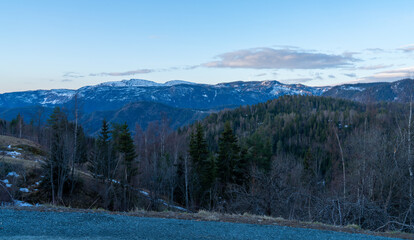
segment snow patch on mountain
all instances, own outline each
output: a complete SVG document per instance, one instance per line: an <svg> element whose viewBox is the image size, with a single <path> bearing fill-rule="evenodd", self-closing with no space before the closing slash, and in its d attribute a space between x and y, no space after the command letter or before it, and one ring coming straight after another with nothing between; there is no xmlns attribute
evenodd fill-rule
<svg viewBox="0 0 414 240"><path fill-rule="evenodd" d="M197 85L197 83L189 82L190 81L174 80L170 80L172 81L168 81L161 85L166 86L171 86L184 84L189 85Z"/></svg>
<svg viewBox="0 0 414 240"><path fill-rule="evenodd" d="M100 86L121 87L151 87L170 86L179 85L181 84L194 85L197 83L194 83L186 81L178 80L174 80L168 81L164 83L159 83L152 81L141 79L132 79L128 80L116 81L105 82L98 85L96 86Z"/></svg>
<svg viewBox="0 0 414 240"><path fill-rule="evenodd" d="M341 88L342 90L351 91L359 91L361 92L365 90L365 88L358 87L352 86L342 86Z"/></svg>
<svg viewBox="0 0 414 240"><path fill-rule="evenodd" d="M274 85L271 91L271 95L272 94L277 96L285 93L297 93L295 94L299 93L293 89L290 88L282 85Z"/></svg>
<svg viewBox="0 0 414 240"><path fill-rule="evenodd" d="M101 86L120 87L145 87L160 86L161 84L152 81L141 79L132 79L128 80L116 81L105 82L98 85L96 86Z"/></svg>
<svg viewBox="0 0 414 240"><path fill-rule="evenodd" d="M129 103L144 101L161 103L170 106L180 108L209 109L219 109L225 106L236 106L264 102L270 99L285 95L322 95L328 88L309 87L304 85L296 84L284 84L274 80L221 83L214 85L200 84L179 80L174 80L163 83L158 83L151 81L140 79L132 79L128 80L116 81L102 83L97 85L83 87L77 90L67 90L63 89L53 90L41 90L0 94L0 108L16 108L40 105L47 107L52 107L67 104L74 106L73 98L76 94L83 107L83 111L89 113L97 111L101 111L116 110Z"/></svg>

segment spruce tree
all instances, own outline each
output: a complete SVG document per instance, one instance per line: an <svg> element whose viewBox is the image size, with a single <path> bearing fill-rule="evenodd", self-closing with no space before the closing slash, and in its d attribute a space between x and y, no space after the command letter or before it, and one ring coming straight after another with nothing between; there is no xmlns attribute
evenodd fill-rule
<svg viewBox="0 0 414 240"><path fill-rule="evenodd" d="M96 141L94 154L91 156L89 169L95 177L102 178L102 180L115 178L113 172L115 169L116 161L114 161L113 156L111 144L111 138L109 126L105 118L102 122L102 126Z"/></svg>
<svg viewBox="0 0 414 240"><path fill-rule="evenodd" d="M127 184L131 184L132 177L134 177L137 173L137 169L134 163L135 160L137 156L135 149L134 143L129 130L128 126L125 122L121 127L119 135L119 141L118 150L119 152L122 156L123 164L126 170L125 173L127 174L126 178Z"/></svg>
<svg viewBox="0 0 414 240"><path fill-rule="evenodd" d="M86 137L82 127L78 127L76 142L77 148L76 154L75 163L80 164L84 164L87 160L88 159L87 152L87 137Z"/></svg>
<svg viewBox="0 0 414 240"><path fill-rule="evenodd" d="M212 177L208 176L210 172L209 163L210 165L208 147L204 135L204 130L201 124L197 122L195 132L191 132L190 141L189 152L193 167L193 182L195 194L196 202L200 203L203 195L210 187L212 182Z"/></svg>
<svg viewBox="0 0 414 240"><path fill-rule="evenodd" d="M208 157L208 150L206 141L204 135L204 130L201 124L202 123L197 123L196 127L196 131L191 133L190 140L190 149L189 151L192 162L195 167L197 172L200 173L201 169L206 161Z"/></svg>
<svg viewBox="0 0 414 240"><path fill-rule="evenodd" d="M218 168L218 176L223 188L229 183L239 183L238 177L240 171L246 167L241 164L240 152L240 148L238 145L236 136L234 134L229 122L226 122L222 133L219 139L219 149L217 162Z"/></svg>
<svg viewBox="0 0 414 240"><path fill-rule="evenodd" d="M52 200L54 204L55 201L55 196L57 196L58 200L62 200L64 188L68 180L69 170L69 153L67 148L66 135L68 127L68 122L65 114L61 111L59 107L56 107L48 120L48 124L50 129L50 147L49 156L44 166L43 167L45 179L45 182L50 183L50 187L52 195Z"/></svg>
<svg viewBox="0 0 414 240"><path fill-rule="evenodd" d="M123 190L122 205L121 210L129 210L133 207L132 203L133 191L132 192L133 177L137 175L138 171L135 161L137 156L133 140L127 124L123 123L125 124L119 125L115 128L116 132L113 132L113 136L116 135L112 139L116 141L116 146L115 148L117 152L119 162L122 166L120 173L119 171L121 187Z"/></svg>

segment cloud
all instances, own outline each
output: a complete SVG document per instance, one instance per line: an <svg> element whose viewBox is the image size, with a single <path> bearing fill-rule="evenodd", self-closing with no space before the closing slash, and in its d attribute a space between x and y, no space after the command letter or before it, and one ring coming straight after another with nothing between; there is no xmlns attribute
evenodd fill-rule
<svg viewBox="0 0 414 240"><path fill-rule="evenodd" d="M313 75L315 79L319 80L323 80L322 74L323 75L322 73L316 72L318 73L314 73Z"/></svg>
<svg viewBox="0 0 414 240"><path fill-rule="evenodd" d="M284 79L280 81L284 83L287 84L293 84L304 83L314 80L311 78L295 78L291 79Z"/></svg>
<svg viewBox="0 0 414 240"><path fill-rule="evenodd" d="M165 68L153 69L141 69L129 71L121 72L110 72L92 73L88 75L90 76L130 76L140 74L147 74L157 72L165 72L181 70L192 70L196 68L200 67L200 65L192 65L194 66L174 67Z"/></svg>
<svg viewBox="0 0 414 240"><path fill-rule="evenodd" d="M123 72L111 72L93 73L89 74L89 76L129 76L139 74L145 74L155 72L155 70L151 69L140 69L136 70Z"/></svg>
<svg viewBox="0 0 414 240"><path fill-rule="evenodd" d="M374 53L380 53L385 52L385 50L380 48L369 48L365 49L366 51Z"/></svg>
<svg viewBox="0 0 414 240"><path fill-rule="evenodd" d="M392 65L388 65L378 64L380 65L376 65L366 66L359 67L356 69L363 70L376 70L386 68L394 66Z"/></svg>
<svg viewBox="0 0 414 240"><path fill-rule="evenodd" d="M273 47L281 49L300 49L299 47L290 45L273 45Z"/></svg>
<svg viewBox="0 0 414 240"><path fill-rule="evenodd" d="M332 79L337 78L333 75L329 75L328 77Z"/></svg>
<svg viewBox="0 0 414 240"><path fill-rule="evenodd" d="M397 49L400 50L401 50L407 53L412 52L414 52L414 44L411 44L403 46L399 48Z"/></svg>
<svg viewBox="0 0 414 240"><path fill-rule="evenodd" d="M401 79L402 78L410 77L414 72L414 67L409 67L405 68L402 68L393 70L385 71L378 73L372 76L374 78L380 79L399 78Z"/></svg>
<svg viewBox="0 0 414 240"><path fill-rule="evenodd" d="M74 72L65 72L62 76L62 77L67 78L81 78L85 76L78 74L80 73Z"/></svg>
<svg viewBox="0 0 414 240"><path fill-rule="evenodd" d="M406 78L413 78L414 76L414 66L410 67L402 68L386 71L382 71L373 75L358 79L355 81L362 82L379 82L377 81L386 82L390 82L400 80Z"/></svg>
<svg viewBox="0 0 414 240"><path fill-rule="evenodd" d="M63 82L61 83L69 82L73 82L73 79L69 79L65 78L66 79L58 79L60 80L54 79L49 79L50 82Z"/></svg>
<svg viewBox="0 0 414 240"><path fill-rule="evenodd" d="M353 53L348 53L341 55L308 52L292 49L255 48L251 49L241 50L225 53L218 56L219 60L206 63L201 66L216 68L243 68L266 69L321 69L342 67L352 65L352 62L359 61L353 57Z"/></svg>
<svg viewBox="0 0 414 240"><path fill-rule="evenodd" d="M197 68L201 66L199 65L193 65L191 66L186 66L181 68L177 68L177 70L192 70Z"/></svg>
<svg viewBox="0 0 414 240"><path fill-rule="evenodd" d="M268 75L265 73L260 73L260 74L255 75L255 77L260 77Z"/></svg>
<svg viewBox="0 0 414 240"><path fill-rule="evenodd" d="M344 75L348 77L355 78L356 76L356 74L354 73L345 73Z"/></svg>

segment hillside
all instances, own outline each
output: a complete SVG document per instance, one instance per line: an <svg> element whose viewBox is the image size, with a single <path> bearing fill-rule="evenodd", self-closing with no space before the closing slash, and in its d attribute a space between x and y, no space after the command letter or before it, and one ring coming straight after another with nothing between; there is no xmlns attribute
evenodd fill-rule
<svg viewBox="0 0 414 240"><path fill-rule="evenodd" d="M135 125L139 124L141 128L146 129L149 123L155 121L161 121L164 116L167 119L170 127L174 129L192 123L197 120L199 120L208 115L209 113L205 111L200 111L189 109L183 109L171 107L166 105L152 102L138 102L127 104L119 110L109 111L98 111L83 115L80 122L87 133L94 135L97 133L101 126L102 121L105 119L109 122L116 123L122 123L126 122L134 132Z"/></svg>
<svg viewBox="0 0 414 240"><path fill-rule="evenodd" d="M40 177L38 176L34 177L33 173L40 169L41 165L44 161L46 156L46 153L38 143L25 139L21 139L9 136L0 135L0 202L9 202L13 200L25 200L28 195L36 191L39 185Z"/></svg>
<svg viewBox="0 0 414 240"><path fill-rule="evenodd" d="M286 96L267 102L212 114L200 123L204 130L208 147L208 160L202 163L203 169L215 169L208 173L200 172L205 178L205 191L216 191L234 204L227 204L227 210L238 212L248 209L253 213L305 220L312 219L323 222L357 224L364 228L375 229L385 226L395 228L386 220L390 217L404 221L404 213L409 208L408 197L410 176L408 170L410 162L406 162L407 144L405 138L407 131L407 115L409 111L406 105L388 103L367 105L351 101L331 98L296 96ZM200 128L195 125L187 131L197 134ZM343 212L336 212L337 204L341 205ZM221 206L220 199L210 204ZM232 140L231 132L235 133L236 141ZM247 176L247 180L240 180L240 176ZM364 204L358 204L363 198ZM401 131L394 131L400 127Z"/></svg>
<svg viewBox="0 0 414 240"><path fill-rule="evenodd" d="M390 103L366 104L340 99L310 96L284 96L267 102L213 113L197 123L173 131L162 121L137 130L133 136L127 125L106 126L91 122L88 128L95 124L101 128L97 138L85 137L80 126L75 136L75 123L67 121L64 113L55 110L50 127L24 132L33 134L34 139L41 137L43 149L48 149L48 156L36 176L59 181L54 176L64 174L65 180L58 195L52 191L54 181L46 181L39 185L39 192L29 196L32 202L51 202L54 196L59 198L58 204L82 207L96 206L111 210L126 211L137 208L152 210L172 209L182 211L197 211L201 209L231 213L245 213L346 226L354 223L362 228L379 231L392 230L413 231L412 226L406 223L412 217L406 217L410 199L409 193L410 183L407 137L409 133L407 119L410 110L406 104ZM145 121L140 112L159 114L158 109L162 108L169 114L194 114L189 109L169 112L170 107L152 103L137 103L111 114L120 118ZM16 132L16 125L6 124L7 132ZM75 174L69 175L72 163L76 165ZM104 113L92 119L105 117ZM13 171L7 171L3 178ZM14 171L20 175L25 172Z"/></svg>
<svg viewBox="0 0 414 240"><path fill-rule="evenodd" d="M132 102L134 103L129 103L119 109L113 110L88 112L90 113L79 112L80 122L88 135L95 135L99 129L101 124L104 119L111 123L122 123L126 122L131 127L131 131L135 131L135 125L139 124L141 128L145 129L150 122L159 121L164 117L168 120L169 126L174 129L187 125L203 118L208 115L211 111L206 111L171 107L167 105L153 102ZM41 127L46 124L48 119L53 111L53 107L38 107L26 107L6 109L0 109L0 115L1 119L12 121L20 114L23 118L26 124L32 124L37 127L40 123ZM74 120L74 111L63 107L63 110L68 116L70 120Z"/></svg>
<svg viewBox="0 0 414 240"><path fill-rule="evenodd" d="M323 96L346 99L361 102L393 102L406 103L410 101L411 96L414 91L414 79L404 79L399 81L393 82L364 83L356 84L347 84L333 87L327 91L322 94Z"/></svg>

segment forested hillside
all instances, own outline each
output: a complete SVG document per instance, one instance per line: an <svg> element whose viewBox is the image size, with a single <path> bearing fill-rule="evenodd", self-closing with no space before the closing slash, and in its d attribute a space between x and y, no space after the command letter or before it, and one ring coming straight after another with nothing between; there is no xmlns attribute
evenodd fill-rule
<svg viewBox="0 0 414 240"><path fill-rule="evenodd" d="M171 128L165 115L144 128L138 124L132 127L125 123L111 124L103 122L97 138L87 138L78 122L69 122L61 109L55 109L46 126L24 125L19 117L11 122L2 122L1 132L18 136L22 132L39 142L49 154L46 162L38 174L45 177L37 193L30 194L32 200L73 206L80 205L79 199L83 199L83 205L123 211L138 208L161 210L165 208L195 210L204 209L232 213L248 213L273 216L304 221L315 221L339 225L355 224L371 230L394 230L413 231L413 198L412 153L411 108L409 104L384 103L367 105L349 101L330 98L305 96L285 96L272 101L211 114L205 119L190 126L180 128L176 131ZM135 129L135 135L131 135L131 128Z"/></svg>
<svg viewBox="0 0 414 240"><path fill-rule="evenodd" d="M393 102L406 103L410 102L411 97L414 85L414 80L409 78L408 78L393 82L380 82L368 83L346 84L335 86L331 88L327 91L322 94L322 96L339 98L362 102Z"/></svg>
<svg viewBox="0 0 414 240"><path fill-rule="evenodd" d="M208 183L202 184L203 200L208 196L211 200L202 206L234 212L247 211L255 213L295 219L321 221L336 224L357 224L365 228L376 229L394 228L399 229L410 228L412 219L412 178L411 174L413 162L411 152L410 109L408 105L400 105L387 103L368 105L342 100L318 97L288 96L265 103L212 114L190 130L196 132L204 129L208 152L194 154L201 169L212 169L208 173L200 172L201 180Z"/></svg>

